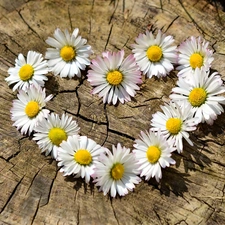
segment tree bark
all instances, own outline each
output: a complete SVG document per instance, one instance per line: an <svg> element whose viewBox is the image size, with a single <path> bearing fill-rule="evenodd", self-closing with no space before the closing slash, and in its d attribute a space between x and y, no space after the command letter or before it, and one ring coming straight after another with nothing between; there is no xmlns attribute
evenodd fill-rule
<svg viewBox="0 0 225 225"><path fill-rule="evenodd" d="M209 2L202 0L122 0L71 0L67 1L55 0L20 0L16 1L0 0L0 7L0 160L0 224L48 224L52 225L85 224L191 224L224 224L225 218L225 136L225 114L220 115L213 126L201 125L191 136L194 143L193 148L185 142L183 154L173 153L173 157L176 161L176 165L163 170L163 178L159 184L153 178L148 182L143 181L131 192L125 197L112 199L101 192L91 184L87 186L82 179L76 179L72 177L64 177L59 171L55 161L41 154L35 141L28 137L21 135L12 124L10 117L10 109L17 94L10 89L4 79L8 76L7 69L14 66L15 60L19 53L26 55L29 50L36 50L44 55L47 47L45 40L52 35L56 27L72 30L78 27L82 36L87 39L94 51L92 58L106 50L117 51L124 48L126 55L131 53L131 45L139 34L150 28L161 29L169 35L173 35L177 45L190 36L201 36L208 40L215 53L212 68L220 73L224 81L225 75L225 31L224 27L225 13L222 6L216 1ZM119 142L128 148L132 148L134 139L138 138L140 131L149 129L152 114L160 110L160 106L169 99L169 95L177 80L176 74L172 73L165 79L147 79L143 77L143 83L140 90L130 103L114 105L103 105L102 100L90 94L91 87L86 78L87 71L84 71L82 79L62 79L49 73L46 85L47 93L52 93L55 98L48 104L48 108L58 114L65 112L77 121L81 129L81 135L86 135L102 145L109 148Z"/></svg>

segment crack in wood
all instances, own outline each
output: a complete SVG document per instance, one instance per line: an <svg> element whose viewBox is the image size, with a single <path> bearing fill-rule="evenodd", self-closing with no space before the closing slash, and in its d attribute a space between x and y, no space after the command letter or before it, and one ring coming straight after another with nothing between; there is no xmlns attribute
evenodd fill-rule
<svg viewBox="0 0 225 225"><path fill-rule="evenodd" d="M18 147L18 151L14 152L13 153L12 155L7 158L6 159L7 162L10 162L11 159L16 157L21 151L21 141L28 138L28 137L25 136L23 137L18 140L17 139Z"/></svg>
<svg viewBox="0 0 225 225"><path fill-rule="evenodd" d="M13 198L15 193L20 185L25 176L25 174L18 182L9 196L5 203L0 211L0 213L1 215L3 211L4 212L5 209L10 202L12 198Z"/></svg>
<svg viewBox="0 0 225 225"><path fill-rule="evenodd" d="M209 143L213 143L220 146L221 147L223 147L225 144L225 142L221 143L218 141L208 138L209 139L204 139L204 143L208 144Z"/></svg>
<svg viewBox="0 0 225 225"><path fill-rule="evenodd" d="M113 3L114 3L114 10L111 16L110 17L108 24L111 24L112 21L115 13L117 9L119 1L120 0L111 0L110 4Z"/></svg>
<svg viewBox="0 0 225 225"><path fill-rule="evenodd" d="M126 0L123 0L122 7L123 14L125 12L126 4Z"/></svg>
<svg viewBox="0 0 225 225"><path fill-rule="evenodd" d="M160 0L160 9L163 11L161 12L165 11L163 9L163 4L162 0Z"/></svg>
<svg viewBox="0 0 225 225"><path fill-rule="evenodd" d="M208 213L207 214L206 216L205 214L204 221L209 221L209 220L213 215L216 211L215 207L211 206L213 205L213 202L209 203L204 200L200 199L196 196L192 196L190 197L194 198L199 201L203 203L209 207L207 208L212 210L207 210L212 212Z"/></svg>
<svg viewBox="0 0 225 225"><path fill-rule="evenodd" d="M67 9L69 21L71 31L73 32L74 29L73 29L71 16L70 12L69 8L70 9L69 5Z"/></svg>
<svg viewBox="0 0 225 225"><path fill-rule="evenodd" d="M5 160L8 162L10 162L11 159L16 157L21 151L22 150L19 150L17 151L10 156Z"/></svg>
<svg viewBox="0 0 225 225"><path fill-rule="evenodd" d="M33 176L29 186L28 187L28 188L25 194L26 195L29 193L32 186L33 185L36 178L39 174L41 171L41 169L45 166L43 165L37 172L34 176L34 178Z"/></svg>
<svg viewBox="0 0 225 225"><path fill-rule="evenodd" d="M133 141L135 140L135 138L127 134L123 133L119 131L108 128L108 132L110 132L116 134L120 136L125 137Z"/></svg>
<svg viewBox="0 0 225 225"><path fill-rule="evenodd" d="M9 10L0 3L0 7L7 11ZM0 16L0 18L1 18L1 17Z"/></svg>
<svg viewBox="0 0 225 225"><path fill-rule="evenodd" d="M162 224L163 224L161 220L160 216L157 212L157 209L153 208L153 211L158 219L159 223Z"/></svg>
<svg viewBox="0 0 225 225"><path fill-rule="evenodd" d="M113 27L113 23L110 28L108 36L106 42L104 49L106 50L109 43L110 38L112 31Z"/></svg>
<svg viewBox="0 0 225 225"><path fill-rule="evenodd" d="M92 30L92 24L93 14L95 2L95 0L92 0L91 7L90 15L89 26L89 32L88 32L91 36Z"/></svg>
<svg viewBox="0 0 225 225"><path fill-rule="evenodd" d="M186 222L187 221L183 219L181 220L180 220L176 223L173 225L178 225L182 224L183 225L184 222L186 225L190 225ZM168 224L169 224L169 223L168 222Z"/></svg>
<svg viewBox="0 0 225 225"><path fill-rule="evenodd" d="M175 17L170 23L165 30L166 33L173 24L180 16L179 15Z"/></svg>
<svg viewBox="0 0 225 225"><path fill-rule="evenodd" d="M41 195L38 202L38 203L36 207L36 209L33 216L31 220L31 225L33 224L37 215L39 208L41 199Z"/></svg>
<svg viewBox="0 0 225 225"><path fill-rule="evenodd" d="M106 120L106 124L105 122L106 128L106 136L103 141L102 145L103 147L106 142L108 138L109 132L108 130L109 126L109 121L107 111L106 104L104 104L104 113Z"/></svg>
<svg viewBox="0 0 225 225"><path fill-rule="evenodd" d="M76 215L77 221L77 223L75 224L79 225L80 223L80 206L78 206L77 213L77 217Z"/></svg>
<svg viewBox="0 0 225 225"><path fill-rule="evenodd" d="M39 206L41 207L45 207L43 206L48 205L52 191L52 190L54 183L55 180L57 176L57 172L56 171L54 178L53 178L51 183L49 187L49 191L47 197L46 203L41 205Z"/></svg>
<svg viewBox="0 0 225 225"><path fill-rule="evenodd" d="M8 51L12 54L17 58L18 56L18 54L14 52L8 47L6 43L4 43L3 46L5 47L6 51ZM14 65L14 61L13 63L9 60L6 58L3 59L12 65ZM19 46L19 44L17 42L13 41L15 43L20 47L22 46ZM13 40L12 38L11 40Z"/></svg>
<svg viewBox="0 0 225 225"><path fill-rule="evenodd" d="M214 1L216 10L218 15L219 23L223 26L224 25L222 21L222 18L219 12L219 9L216 1ZM222 4L222 3L221 2L221 4Z"/></svg>
<svg viewBox="0 0 225 225"><path fill-rule="evenodd" d="M110 205L112 209L115 220L116 220L118 225L120 225L119 219L118 219L113 205L112 200L111 198L110 203Z"/></svg>
<svg viewBox="0 0 225 225"><path fill-rule="evenodd" d="M180 4L188 16L191 20L192 22L196 27L196 29L200 31L200 32L203 36L203 38L206 34L207 35L212 38L212 35L211 35L207 33L203 30L202 29L194 19L188 11L184 5L182 1L183 0L178 0Z"/></svg>
<svg viewBox="0 0 225 225"><path fill-rule="evenodd" d="M27 26L29 29L30 30L34 33L33 34L43 41L45 42L46 41L42 39L39 35L32 27L32 26L29 25L29 24L25 19L21 13L22 10L18 10L18 12L17 10L18 14L22 20Z"/></svg>

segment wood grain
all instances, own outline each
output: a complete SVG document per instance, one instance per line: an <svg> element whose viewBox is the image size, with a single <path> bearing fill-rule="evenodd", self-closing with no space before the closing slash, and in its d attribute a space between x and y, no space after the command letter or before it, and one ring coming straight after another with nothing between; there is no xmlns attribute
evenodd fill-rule
<svg viewBox="0 0 225 225"><path fill-rule="evenodd" d="M88 185L81 179L76 179L72 177L65 177L59 172L55 161L41 154L36 143L28 137L21 135L12 124L9 111L16 96L7 85L4 79L8 76L7 72L8 68L14 66L15 59L20 52L26 55L29 50L35 50L45 55L47 45L44 41L51 35L57 27L63 29L67 28L71 31L78 26L82 35L94 49L93 58L105 50L117 51L124 48L126 55L131 53L131 46L138 34L150 28L161 29L169 35L173 35L177 45L191 35L202 36L209 41L215 52L212 68L218 71L225 80L225 31L224 27L225 13L222 6L217 1L191 0L187 1L179 0L78 0L70 1L52 0L14 1L0 0L0 7L0 186L0 224L46 225L99 224L155 224L191 224L224 224L225 218L225 136L225 114L220 115L214 125L210 126L203 124L191 136L194 143L194 148L184 142L184 150L182 154L173 153L173 157L176 161L176 165L163 170L163 178L159 184L152 179L148 182L142 181L133 192L122 198L112 199L98 191L92 184ZM91 87L86 78L87 71L84 70L82 79L64 79L48 74L49 81L46 85L47 93L52 93L54 97L48 105L49 109L60 114L65 112L76 120L81 128L81 134L86 135L100 144L110 148L118 142L132 149L134 139L138 137L141 130L149 129L152 114L160 110L159 106L168 100L169 94L177 79L175 73L171 73L166 79L147 79L143 77L143 83L140 90L132 101L123 105L104 105L99 97L90 95Z"/></svg>

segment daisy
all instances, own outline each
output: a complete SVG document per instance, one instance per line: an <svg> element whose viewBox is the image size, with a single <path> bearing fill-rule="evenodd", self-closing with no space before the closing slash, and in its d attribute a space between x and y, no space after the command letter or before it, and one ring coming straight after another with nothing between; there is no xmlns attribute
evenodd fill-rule
<svg viewBox="0 0 225 225"><path fill-rule="evenodd" d="M181 101L186 102L189 106L194 114L194 116L199 118L200 122L204 123L205 122L210 125L217 119L217 115L220 115L224 110L221 104L225 104L225 97L218 95L225 92L225 88L222 80L220 76L216 71L210 75L210 72L204 70L196 69L189 82L181 78L177 81L177 87L172 89L173 94L169 97L175 101Z"/></svg>
<svg viewBox="0 0 225 225"><path fill-rule="evenodd" d="M96 165L95 173L93 175L96 186L100 186L99 191L103 191L105 196L109 191L112 197L115 197L117 193L121 196L128 194L128 190L131 191L135 188L134 184L138 184L141 180L137 175L139 174L138 167L134 154L130 153L130 149L123 147L118 143L116 147L112 145L112 152L108 150L106 154L101 154Z"/></svg>
<svg viewBox="0 0 225 225"><path fill-rule="evenodd" d="M94 141L84 136L73 135L73 136L68 137L67 141L63 141L60 146L58 150L58 157L57 155L58 166L61 167L60 172L63 172L65 177L74 173L76 178L80 177L85 178L85 182L88 183L90 180L90 176L93 175L94 169L99 155L105 151L105 149L99 145Z"/></svg>
<svg viewBox="0 0 225 225"><path fill-rule="evenodd" d="M79 128L76 122L71 119L73 118L66 115L67 114L62 114L61 120L58 114L57 114L52 113L48 115L47 120L42 121L36 126L35 131L38 133L34 133L34 135L33 139L36 140L38 145L41 150L41 152L45 152L46 157L50 152L52 156L52 158L56 159L57 155L58 148L62 141L64 140L66 141L68 137L74 135L78 134Z"/></svg>
<svg viewBox="0 0 225 225"><path fill-rule="evenodd" d="M200 37L196 38L192 36L191 36L178 47L178 62L179 66L175 69L179 70L178 75L179 76L189 79L189 75L193 73L194 72L196 68L204 68L207 72L211 66L211 64L214 59L212 56L213 54L212 50L208 49L209 42L207 42L203 39Z"/></svg>
<svg viewBox="0 0 225 225"><path fill-rule="evenodd" d="M188 104L184 103L183 102L182 107L179 105L173 102L169 102L169 104L165 104L164 106L160 106L163 112L158 112L154 114L153 114L151 122L152 127L151 130L153 131L157 131L161 130L161 133L165 136L167 140L173 142L179 154L183 151L183 144L182 139L184 138L189 144L193 146L193 144L189 137L189 133L188 132L195 130L198 123L199 123L199 119L197 118L193 118L193 114L191 111L191 106Z"/></svg>
<svg viewBox="0 0 225 225"><path fill-rule="evenodd" d="M124 59L124 50L122 50L117 53L113 52L106 52L102 53L103 59L99 56L93 60L90 66L92 68L88 72L88 80L93 87L94 85L94 89L92 90L92 94L97 94L98 92L99 97L103 97L103 103L111 103L116 104L118 100L123 104L124 102L131 101L131 96L132 98L136 94L136 90L140 89L137 84L142 83L141 76L139 69L132 54Z"/></svg>
<svg viewBox="0 0 225 225"><path fill-rule="evenodd" d="M11 118L14 122L13 126L16 126L18 130L20 130L22 134L27 134L28 132L29 136L31 133L37 125L41 121L48 116L49 112L49 110L43 108L45 107L47 102L52 98L52 94L47 97L46 96L45 89L43 89L39 86L35 87L36 86L32 85L26 90L28 91L20 90L19 91L18 96L17 94L18 99L14 100L13 101L13 105L10 111L11 113Z"/></svg>
<svg viewBox="0 0 225 225"><path fill-rule="evenodd" d="M141 172L140 176L145 176L145 180L149 180L151 177L155 177L155 179L156 179L158 183L160 181L158 180L162 178L162 173L161 168L169 167L171 163L172 164L175 164L175 162L171 157L171 153L175 150L176 150L166 139L161 133L160 131L158 132L153 132L149 130L149 132L144 133L146 132L141 131L140 139L136 139L135 141L134 148L136 148L132 151L134 152L138 161L139 167L139 169Z"/></svg>
<svg viewBox="0 0 225 225"><path fill-rule="evenodd" d="M46 60L43 60L42 54L38 53L34 51L28 51L27 55L27 59L20 53L15 61L15 67L10 67L8 70L9 76L5 79L7 83L8 81L8 85L15 84L13 88L13 92L14 91L18 89L27 90L27 89L32 83L35 87L40 86L44 86L45 81L49 80L48 79L45 74L49 73L48 72L48 65Z"/></svg>
<svg viewBox="0 0 225 225"><path fill-rule="evenodd" d="M171 45L174 41L174 40L172 36L167 36L164 34L159 30L157 35L155 39L153 35L153 34L147 30L145 34L140 34L136 39L136 43L138 44L133 44L132 46L135 59L141 70L145 74L150 78L153 76L162 77L164 77L174 68L172 64L176 62L177 55L176 52L176 46Z"/></svg>
<svg viewBox="0 0 225 225"><path fill-rule="evenodd" d="M90 64L90 60L88 58L92 52L90 44L86 46L87 40L78 35L79 29L75 28L71 36L67 29L63 33L58 27L53 34L54 38L50 37L47 38L46 43L52 47L47 49L46 56L45 56L48 60L48 64L50 68L50 71L54 73L54 75L60 75L60 77L67 77L71 78L75 76L81 77L81 70L85 70L86 66Z"/></svg>

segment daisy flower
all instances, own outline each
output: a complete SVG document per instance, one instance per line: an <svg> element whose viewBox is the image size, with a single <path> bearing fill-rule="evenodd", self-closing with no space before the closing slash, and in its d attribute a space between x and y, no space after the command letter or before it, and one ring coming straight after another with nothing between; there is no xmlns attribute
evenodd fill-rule
<svg viewBox="0 0 225 225"><path fill-rule="evenodd" d="M86 46L87 40L78 35L79 29L75 28L71 36L67 29L63 33L58 27L53 34L54 38L50 37L47 38L46 43L52 47L47 49L46 56L45 56L48 60L48 64L50 68L50 71L54 73L54 75L60 75L60 77L67 77L71 78L75 76L81 77L81 70L85 70L86 66L90 64L90 60L88 58L92 52L90 44Z"/></svg>
<svg viewBox="0 0 225 225"><path fill-rule="evenodd" d="M32 85L26 90L28 91L20 90L19 91L18 96L17 94L18 99L14 100L13 101L13 105L10 111L11 113L11 118L14 122L13 126L16 126L18 130L20 130L22 134L27 134L28 132L29 136L38 123L48 116L49 112L49 110L43 108L45 107L47 102L52 98L52 94L47 97L46 96L45 89L43 89L39 86L36 87Z"/></svg>
<svg viewBox="0 0 225 225"><path fill-rule="evenodd" d="M95 173L93 175L96 186L100 186L99 191L103 191L105 196L109 191L112 197L115 197L117 193L121 196L128 194L128 190L131 191L135 188L134 184L138 184L141 180L137 175L139 174L138 167L134 154L130 153L130 149L123 147L118 142L117 147L112 146L112 152L107 149L107 154L101 154L96 165Z"/></svg>
<svg viewBox="0 0 225 225"><path fill-rule="evenodd" d="M193 73L194 72L196 68L204 68L207 72L211 66L211 64L214 59L212 56L213 54L212 50L208 49L209 42L207 42L203 39L200 37L196 38L192 36L191 36L178 47L178 62L179 66L175 69L179 70L178 75L179 76L189 79L189 75Z"/></svg>
<svg viewBox="0 0 225 225"><path fill-rule="evenodd" d="M158 180L162 178L162 173L161 168L169 167L171 163L172 164L175 164L175 162L171 157L171 152L175 151L176 149L171 145L173 144L169 143L161 132L153 132L149 130L149 132L144 133L146 132L141 131L140 139L136 139L135 141L134 148L136 148L132 151L134 152L138 161L139 166L139 170L141 171L140 177L145 176L145 180L149 180L151 177L155 177L155 179L156 179L158 183L160 181Z"/></svg>
<svg viewBox="0 0 225 225"><path fill-rule="evenodd" d="M173 88L170 97L173 101L181 101L186 102L189 106L194 114L194 116L199 118L200 122L204 123L205 122L210 125L217 119L217 115L220 115L224 110L221 104L225 104L225 97L218 95L225 92L225 88L222 80L220 76L216 71L210 75L208 71L196 69L189 82L181 78L177 82L177 87Z"/></svg>
<svg viewBox="0 0 225 225"><path fill-rule="evenodd" d="M183 103L182 106L177 104L173 102L169 102L169 104L165 104L164 106L160 106L163 112L157 112L151 117L153 117L151 121L152 128L150 129L153 131L157 131L161 130L161 133L165 136L167 140L173 142L179 154L183 151L183 144L182 139L184 138L189 144L193 146L193 144L189 137L189 133L188 132L195 130L198 123L199 123L199 119L197 118L193 118L193 114L191 111L191 107L189 104Z"/></svg>
<svg viewBox="0 0 225 225"><path fill-rule="evenodd" d="M50 152L52 156L52 158L56 159L57 155L58 148L62 141L64 140L66 141L68 137L73 135L77 135L80 128L78 126L76 122L71 119L73 118L66 115L67 114L62 114L61 120L58 114L57 114L52 113L48 115L47 120L42 121L36 126L35 131L38 133L34 133L33 141L34 140L36 140L38 145L41 150L41 152L45 152L46 157Z"/></svg>
<svg viewBox="0 0 225 225"><path fill-rule="evenodd" d="M134 97L136 90L140 89L137 84L142 83L141 76L139 69L132 54L124 59L124 49L116 53L114 52L106 52L102 53L103 59L99 56L93 60L90 66L92 68L88 72L88 80L92 86L95 86L93 90L92 89L92 94L97 94L98 92L99 97L103 97L103 103L111 103L116 104L118 100L122 103L126 102L131 100L130 96Z"/></svg>
<svg viewBox="0 0 225 225"><path fill-rule="evenodd" d="M48 65L46 60L43 60L42 54L38 53L34 51L28 51L27 55L27 59L20 53L15 61L15 67L10 67L8 70L9 76L5 79L8 84L8 85L15 84L13 88L13 92L14 91L18 89L27 90L27 89L32 83L35 87L40 86L44 86L45 81L49 80L48 79L45 74L49 73L48 72Z"/></svg>
<svg viewBox="0 0 225 225"><path fill-rule="evenodd" d="M145 34L140 34L136 39L136 43L138 44L133 44L132 46L135 59L141 70L145 74L150 78L153 76L162 77L164 77L174 68L172 64L176 62L177 55L176 52L176 46L171 45L174 41L174 40L172 36L167 36L164 34L159 30L157 35L155 39L153 35L153 34L147 30Z"/></svg>
<svg viewBox="0 0 225 225"><path fill-rule="evenodd" d="M94 171L95 165L98 159L98 157L101 153L105 152L105 149L99 145L94 141L84 136L73 135L73 136L68 137L67 141L63 141L58 149L58 157L57 155L58 166L61 167L60 172L63 172L65 177L74 173L76 178L80 177L85 178L85 182L88 183L90 180L90 176L93 175Z"/></svg>

